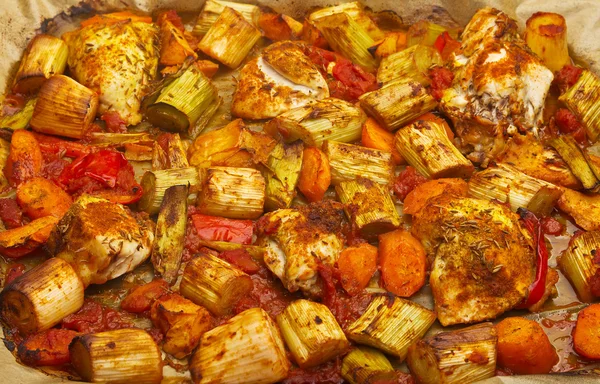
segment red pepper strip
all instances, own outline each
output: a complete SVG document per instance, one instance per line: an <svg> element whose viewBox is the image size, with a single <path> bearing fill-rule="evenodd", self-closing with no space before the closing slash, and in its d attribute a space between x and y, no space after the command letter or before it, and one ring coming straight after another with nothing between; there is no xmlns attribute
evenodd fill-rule
<svg viewBox="0 0 600 384"><path fill-rule="evenodd" d="M444 36L449 34L446 32L444 32L438 36L435 41L433 45L434 48L437 49L440 54L441 54L446 44L446 36Z"/></svg>
<svg viewBox="0 0 600 384"><path fill-rule="evenodd" d="M107 186L111 188L115 187L119 170L129 164L121 153L109 150L101 150L100 152L88 154L75 160L69 167L64 170L60 177L60 181L66 185L69 180L79 178L86 176L103 183Z"/></svg>
<svg viewBox="0 0 600 384"><path fill-rule="evenodd" d="M34 133L35 137L38 142L40 149L43 153L54 154L58 154L62 152L63 156L74 158L82 157L95 151L98 149L78 142L72 141L62 140L55 137Z"/></svg>
<svg viewBox="0 0 600 384"><path fill-rule="evenodd" d="M542 231L542 227L537 217L531 212L521 207L518 212L524 225L531 234L536 245L536 276L534 281L529 287L529 295L525 301L515 308L522 309L527 308L537 303L542 298L545 291L546 277L548 269L548 252L545 244L545 240Z"/></svg>
<svg viewBox="0 0 600 384"><path fill-rule="evenodd" d="M192 220L197 233L201 239L209 241L223 241L244 244L251 244L253 232L253 222L250 220L237 220L198 214L193 214Z"/></svg>

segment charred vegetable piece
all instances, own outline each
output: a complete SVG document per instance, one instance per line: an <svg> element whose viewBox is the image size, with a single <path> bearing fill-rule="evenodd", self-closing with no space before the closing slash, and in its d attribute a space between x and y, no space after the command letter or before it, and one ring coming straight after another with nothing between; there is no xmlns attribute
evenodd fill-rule
<svg viewBox="0 0 600 384"><path fill-rule="evenodd" d="M11 115L3 115L0 119L0 128L7 128L14 131L15 130L24 129L28 127L33 114L34 109L37 102L37 98L31 98L25 102L25 105L18 111Z"/></svg>
<svg viewBox="0 0 600 384"><path fill-rule="evenodd" d="M571 62L568 51L567 32L567 27L566 22L563 16L556 13L540 12L536 12L526 21L525 41L534 53L540 57L545 65L554 72L558 71Z"/></svg>
<svg viewBox="0 0 600 384"><path fill-rule="evenodd" d="M540 188L536 194L532 197L527 206L527 210L532 212L538 217L545 217L550 216L556 204L562 195L562 191L560 189L547 186L543 186L545 187Z"/></svg>
<svg viewBox="0 0 600 384"><path fill-rule="evenodd" d="M546 182L527 175L514 167L501 163L494 167L490 167L473 175L469 181L469 192L472 196L489 201L496 200L504 203L508 203L514 212L519 208L527 208L539 191L545 188L551 193L557 192L559 198L561 192L560 188Z"/></svg>
<svg viewBox="0 0 600 384"><path fill-rule="evenodd" d="M342 55L361 67L368 72L374 72L377 67L377 62L367 49L374 45L374 41L367 31L358 23L352 18L345 13L336 13L331 15L322 17L316 20L315 24L334 51Z"/></svg>
<svg viewBox="0 0 600 384"><path fill-rule="evenodd" d="M289 110L270 121L265 127L265 131L275 137L280 136L285 142L290 143L299 139L303 141L306 145L320 147L325 140L330 140L348 143L354 142L360 138L362 125L367 117L361 109L348 102L333 98L328 98L305 106Z"/></svg>
<svg viewBox="0 0 600 384"><path fill-rule="evenodd" d="M17 354L20 360L25 364L29 366L59 366L70 362L69 345L77 333L71 330L50 328L52 329L31 335L24 339L19 345L17 350Z"/></svg>
<svg viewBox="0 0 600 384"><path fill-rule="evenodd" d="M342 363L341 373L344 379L353 384L371 383L370 379L382 372L387 373L395 371L385 355L378 350L364 346L358 346L345 356Z"/></svg>
<svg viewBox="0 0 600 384"><path fill-rule="evenodd" d="M194 139L202 130L216 111L220 101L217 90L207 77L195 65L190 65L182 74L162 89L152 104L147 107L146 116L151 124L168 131L185 134Z"/></svg>
<svg viewBox="0 0 600 384"><path fill-rule="evenodd" d="M574 235L567 248L558 259L558 265L562 271L569 280L577 293L579 298L585 302L592 302L598 296L600 296L600 286L595 286L600 278L597 273L599 265L596 261L597 250L600 249L600 232L596 230Z"/></svg>
<svg viewBox="0 0 600 384"><path fill-rule="evenodd" d="M62 39L44 34L38 34L30 42L22 58L18 69L14 79L13 92L18 93L32 93L38 90L44 83L48 79L54 75L59 75L63 73L67 65L68 47Z"/></svg>
<svg viewBox="0 0 600 384"><path fill-rule="evenodd" d="M395 143L398 151L407 162L425 176L432 178L454 177L467 178L473 173L474 167L472 163L463 156L450 140L447 135L446 131L441 124L431 121L418 120L414 123L398 130L395 136Z"/></svg>
<svg viewBox="0 0 600 384"><path fill-rule="evenodd" d="M183 31L177 28L173 23L168 20L164 20L160 26L160 35L161 47L159 64L168 66L179 65L183 63L187 57L192 57L193 59L197 59L197 55L190 46L184 35Z"/></svg>
<svg viewBox="0 0 600 384"><path fill-rule="evenodd" d="M156 300L152 306L150 313L153 324L165 334L165 341L162 346L163 350L177 358L181 359L190 354L196 348L200 341L201 336L212 327L212 319L209 312L204 308L196 304L175 293L162 296Z"/></svg>
<svg viewBox="0 0 600 384"><path fill-rule="evenodd" d="M4 170L7 165L10 154L10 148L11 146L9 142L1 138L0 139L0 169L2 170L0 173L0 191L4 190L5 188L9 186L9 182L7 177L4 172Z"/></svg>
<svg viewBox="0 0 600 384"><path fill-rule="evenodd" d="M494 376L496 367L496 347L497 337L495 327L490 323L483 323L456 331L445 332L420 340L409 348L407 360L411 373L423 384L445 383L471 383Z"/></svg>
<svg viewBox="0 0 600 384"><path fill-rule="evenodd" d="M361 177L359 177L355 180L338 183L335 189L341 203L344 204L346 214L356 230L360 231L361 235L367 238L372 237L397 228L401 225L401 219L397 211L388 189L382 185Z"/></svg>
<svg viewBox="0 0 600 384"><path fill-rule="evenodd" d="M190 362L190 369L194 383L209 382L217 384L267 383L275 383L287 377L290 367L290 363L286 356L285 348L278 327L264 310L257 308L253 308L245 311L233 317L223 324L209 331L203 335L200 346L194 354Z"/></svg>
<svg viewBox="0 0 600 384"><path fill-rule="evenodd" d="M232 308L238 301L252 290L253 283L249 275L248 275L229 263L209 253L205 252L200 254L188 263L184 271L180 287L181 294L195 303L201 305L217 316L222 316L231 313Z"/></svg>
<svg viewBox="0 0 600 384"><path fill-rule="evenodd" d="M371 18L368 13L363 7L360 2L349 2L330 7L326 7L313 12L309 15L308 20L314 22L324 17L336 14L343 13L350 17L366 31L372 39L376 41L381 39L384 37L384 33Z"/></svg>
<svg viewBox="0 0 600 384"><path fill-rule="evenodd" d="M69 350L71 357L71 362L77 373L86 381L91 382L128 383L160 383L163 377L162 369L163 365L161 353L159 348L149 333L141 329L122 329L77 336L70 345Z"/></svg>
<svg viewBox="0 0 600 384"><path fill-rule="evenodd" d="M596 74L588 70L584 70L575 84L568 89L564 94L560 96L559 100L565 103L569 109L573 112L578 119L585 127L589 140L593 143L597 141L600 135L600 103L597 102L600 100L600 80Z"/></svg>
<svg viewBox="0 0 600 384"><path fill-rule="evenodd" d="M382 60L377 73L377 80L382 83L387 83L396 79L414 80L425 86L431 82L428 73L429 69L434 66L444 64L440 54L435 48L419 44L392 54L386 57Z"/></svg>
<svg viewBox="0 0 600 384"><path fill-rule="evenodd" d="M215 0L209 0L204 3L203 8L197 19L194 27L192 33L198 36L206 34L222 13L228 7L240 13L248 23L255 26L258 22L261 12L259 7L255 5L227 1Z"/></svg>
<svg viewBox="0 0 600 384"><path fill-rule="evenodd" d="M391 296L378 296L371 302L363 315L349 326L347 330L348 337L357 343L371 346L398 357L401 361L405 359L410 346L422 337L432 325L436 318L434 313L413 302Z"/></svg>
<svg viewBox="0 0 600 384"><path fill-rule="evenodd" d="M306 300L298 300L291 303L277 318L277 322L282 333L283 337L297 364L303 368L319 365L342 353L349 347L349 343L331 311L325 305Z"/></svg>
<svg viewBox="0 0 600 384"><path fill-rule="evenodd" d="M593 145L582 149L583 154L590 168L596 177L600 180L600 142Z"/></svg>
<svg viewBox="0 0 600 384"><path fill-rule="evenodd" d="M303 163L303 144L300 142L292 144L277 144L271 153L268 160L265 175L266 190L265 191L265 209L269 211L289 207L295 195L295 190L299 180L301 168Z"/></svg>
<svg viewBox="0 0 600 384"><path fill-rule="evenodd" d="M325 141L323 147L323 152L327 155L331 171L331 184L336 185L342 182L355 180L359 177L365 178L377 183L385 185L389 184L391 180L393 169L392 161L390 152L367 148L356 145L342 143L331 141Z"/></svg>
<svg viewBox="0 0 600 384"><path fill-rule="evenodd" d="M385 84L382 88L364 94L359 98L361 106L367 113L373 117L386 129L392 131L399 128L423 114L432 110L436 107L436 101L427 91L424 86L413 80L399 79Z"/></svg>
<svg viewBox="0 0 600 384"><path fill-rule="evenodd" d="M142 178L141 183L144 193L138 204L139 209L152 215L158 213L166 192L171 187L181 185L189 185L192 191L196 190L200 183L199 175L197 169L193 167L179 168L152 171L147 171Z"/></svg>
<svg viewBox="0 0 600 384"><path fill-rule="evenodd" d="M9 258L18 258L26 255L37 249L46 242L49 238L60 218L52 216L46 216L34 220L22 226L6 230L0 232L0 254Z"/></svg>
<svg viewBox="0 0 600 384"><path fill-rule="evenodd" d="M199 47L204 53L231 68L237 68L242 62L261 36L260 30L244 19L242 14L229 7L225 7L217 20L213 23L200 42Z"/></svg>
<svg viewBox="0 0 600 384"><path fill-rule="evenodd" d="M40 91L30 124L35 131L42 133L80 139L84 136L95 118L98 106L98 95L94 92L66 76L56 75L45 82Z"/></svg>
<svg viewBox="0 0 600 384"><path fill-rule="evenodd" d="M220 216L235 219L255 219L261 216L263 212L265 200L265 180L259 171L251 168L212 167L207 169L198 198L197 205L200 213L216 216Z"/></svg>
<svg viewBox="0 0 600 384"><path fill-rule="evenodd" d="M556 149L556 150L568 165L573 173L581 182L585 189L591 189L595 187L599 181L588 164L582 152L574 138L570 136L563 135L551 140L549 144Z"/></svg>
<svg viewBox="0 0 600 384"><path fill-rule="evenodd" d="M25 335L31 334L47 330L59 323L66 316L78 311L84 303L84 285L74 269L64 260L56 258L51 258L18 278L4 288L0 296L0 317L5 324L16 328Z"/></svg>
<svg viewBox="0 0 600 384"><path fill-rule="evenodd" d="M173 285L176 281L185 244L185 240L187 220L187 201L189 186L187 185L170 186L166 191L159 212L156 227L154 247L152 254L152 263L155 270L161 275L164 280Z"/></svg>

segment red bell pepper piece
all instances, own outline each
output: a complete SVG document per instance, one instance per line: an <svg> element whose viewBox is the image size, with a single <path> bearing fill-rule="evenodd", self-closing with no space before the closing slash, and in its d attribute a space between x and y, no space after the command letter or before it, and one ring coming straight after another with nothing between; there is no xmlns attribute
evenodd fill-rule
<svg viewBox="0 0 600 384"><path fill-rule="evenodd" d="M519 309L527 308L537 303L542 297L545 291L546 276L548 269L548 252L546 247L541 224L537 217L531 212L521 207L518 212L525 227L532 235L536 249L536 274L535 279L529 287L529 294L526 300L516 307Z"/></svg>
<svg viewBox="0 0 600 384"><path fill-rule="evenodd" d="M433 47L439 52L443 60L447 60L454 51L460 48L460 43L455 40L450 36L448 32L444 32L439 35L434 43Z"/></svg>
<svg viewBox="0 0 600 384"><path fill-rule="evenodd" d="M202 240L211 241L223 241L244 244L251 244L253 232L253 222L250 220L237 220L199 214L192 214L192 221L198 235Z"/></svg>
<svg viewBox="0 0 600 384"><path fill-rule="evenodd" d="M37 133L33 133L39 145L41 151L46 154L61 154L64 156L71 158L78 158L97 151L97 148L80 143L81 142L63 140L58 138Z"/></svg>
<svg viewBox="0 0 600 384"><path fill-rule="evenodd" d="M218 257L236 266L241 270L246 273L250 274L254 274L258 272L260 268L257 263L253 260L251 255L247 251L243 249L238 249L221 252Z"/></svg>

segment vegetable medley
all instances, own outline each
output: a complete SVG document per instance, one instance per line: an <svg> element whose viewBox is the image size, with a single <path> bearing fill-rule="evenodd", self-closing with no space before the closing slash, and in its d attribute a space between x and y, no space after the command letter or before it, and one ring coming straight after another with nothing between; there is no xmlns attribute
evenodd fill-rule
<svg viewBox="0 0 600 384"><path fill-rule="evenodd" d="M582 368L600 357L600 274L600 78L568 57L566 20L559 14L532 14L522 36L515 21L499 10L483 7L465 27L421 21L407 26L388 12L376 13L356 2L316 10L299 20L255 5L208 0L190 26L173 9L145 17L127 11L91 16L60 37L40 33L30 41L1 107L0 128L0 249L5 284L0 296L0 313L7 344L20 363L34 367L55 367L82 381L159 383L167 364L197 383L469 383L499 375L540 374ZM562 319L543 316L558 294L556 283L567 278L579 300ZM548 334L557 323L570 330L568 357ZM571 238L555 263L549 240L560 237ZM432 296L432 307L417 298Z"/></svg>

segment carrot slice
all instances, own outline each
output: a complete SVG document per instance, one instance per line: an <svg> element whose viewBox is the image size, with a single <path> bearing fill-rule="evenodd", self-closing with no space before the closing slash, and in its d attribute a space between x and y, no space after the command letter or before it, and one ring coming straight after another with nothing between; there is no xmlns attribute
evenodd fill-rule
<svg viewBox="0 0 600 384"><path fill-rule="evenodd" d="M13 187L29 179L41 175L44 162L42 153L38 142L35 136L32 132L23 130L18 130L13 133L11 140L10 152L3 172Z"/></svg>
<svg viewBox="0 0 600 384"><path fill-rule="evenodd" d="M402 229L399 229L379 236L379 264L383 283L385 288L396 295L402 297L410 297L420 289L425 283L426 265L426 253L421 243L408 232Z"/></svg>
<svg viewBox="0 0 600 384"><path fill-rule="evenodd" d="M363 123L361 141L362 145L368 148L377 149L392 152L392 160L395 165L405 164L406 162L396 148L394 142L394 134L381 127L373 118L369 118Z"/></svg>
<svg viewBox="0 0 600 384"><path fill-rule="evenodd" d="M326 156L322 151L315 147L304 148L302 165L298 185L299 189L310 202L320 201L329 187L331 180L331 176L329 162Z"/></svg>
<svg viewBox="0 0 600 384"><path fill-rule="evenodd" d="M498 364L503 367L508 369L517 374L541 374L548 373L559 360L557 353L542 328L537 322L520 317L511 317L503 320L495 326L498 334L497 354Z"/></svg>
<svg viewBox="0 0 600 384"><path fill-rule="evenodd" d="M72 203L72 198L62 189L51 181L40 177L36 177L21 184L17 189L16 198L19 205L25 214L32 219L35 219L47 216L52 216L60 218L67 212Z"/></svg>
<svg viewBox="0 0 600 384"><path fill-rule="evenodd" d="M466 196L468 191L468 184L463 179L453 178L442 178L444 179L431 180L417 186L408 194L404 200L404 206L403 213L413 215L426 206L428 200L434 197L444 194L454 194L460 196Z"/></svg>
<svg viewBox="0 0 600 384"><path fill-rule="evenodd" d="M152 18L149 16L142 16L136 15L128 11L121 11L107 14L97 15L94 16L81 22L81 27L86 27L90 25L97 24L104 24L108 25L113 24L125 20L130 20L133 22L139 22L152 23Z"/></svg>
<svg viewBox="0 0 600 384"><path fill-rule="evenodd" d="M349 247L342 251L337 262L337 264L340 274L342 286L347 293L352 296L359 294L367 285L373 274L377 268L377 261L378 251L376 247L366 243L363 243L357 246Z"/></svg>
<svg viewBox="0 0 600 384"><path fill-rule="evenodd" d="M454 139L454 134L450 127L445 119L436 115L431 112L429 112L420 116L414 120L413 119L413 123L415 121L421 120L434 122L443 125L447 133L449 139L452 140Z"/></svg>
<svg viewBox="0 0 600 384"><path fill-rule="evenodd" d="M582 356L591 359L600 359L600 304L592 304L579 312L576 324L572 334L573 338L573 345L576 352Z"/></svg>

